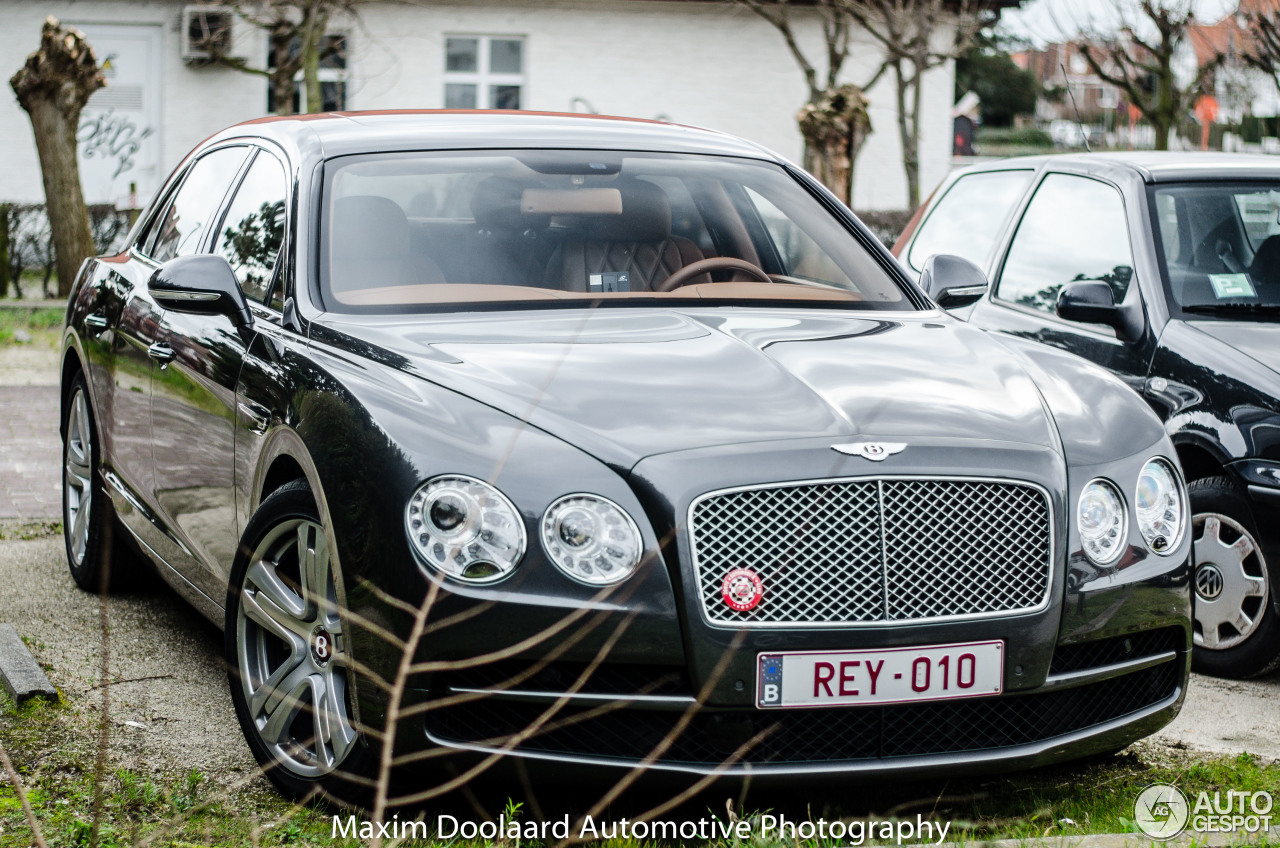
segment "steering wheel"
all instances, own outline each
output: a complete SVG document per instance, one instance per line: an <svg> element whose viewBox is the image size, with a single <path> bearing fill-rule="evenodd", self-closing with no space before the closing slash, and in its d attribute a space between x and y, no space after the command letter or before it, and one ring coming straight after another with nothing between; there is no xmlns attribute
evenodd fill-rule
<svg viewBox="0 0 1280 848"><path fill-rule="evenodd" d="M655 291L668 292L688 284L697 276L715 270L732 270L744 272L763 282L769 283L774 282L766 272L750 262L732 257L713 257L696 261L677 270L656 286Z"/></svg>

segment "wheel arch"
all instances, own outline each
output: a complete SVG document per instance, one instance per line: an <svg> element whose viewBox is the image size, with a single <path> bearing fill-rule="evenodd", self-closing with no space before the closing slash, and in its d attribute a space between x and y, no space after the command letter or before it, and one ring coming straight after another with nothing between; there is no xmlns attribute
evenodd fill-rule
<svg viewBox="0 0 1280 848"><path fill-rule="evenodd" d="M67 405L69 401L71 385L77 374L86 374L86 384L88 383L87 372L79 353L74 345L69 345L64 352L60 370L59 405L59 436L65 439L66 431ZM93 402L92 387L87 385L91 403Z"/></svg>
<svg viewBox="0 0 1280 848"><path fill-rule="evenodd" d="M1226 474L1232 477L1227 470L1225 458L1218 452L1198 440L1189 439L1181 440L1174 439L1174 444L1178 459L1182 467L1185 482L1189 483L1197 480Z"/></svg>

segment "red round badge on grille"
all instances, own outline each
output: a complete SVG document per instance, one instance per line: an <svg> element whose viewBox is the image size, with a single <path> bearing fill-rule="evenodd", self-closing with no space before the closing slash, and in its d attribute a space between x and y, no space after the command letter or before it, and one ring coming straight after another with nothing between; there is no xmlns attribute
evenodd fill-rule
<svg viewBox="0 0 1280 848"><path fill-rule="evenodd" d="M722 583L722 596L726 604L733 610L742 612L751 610L759 604L763 594L763 586L760 577L752 570L744 568L737 568L729 572L725 577Z"/></svg>

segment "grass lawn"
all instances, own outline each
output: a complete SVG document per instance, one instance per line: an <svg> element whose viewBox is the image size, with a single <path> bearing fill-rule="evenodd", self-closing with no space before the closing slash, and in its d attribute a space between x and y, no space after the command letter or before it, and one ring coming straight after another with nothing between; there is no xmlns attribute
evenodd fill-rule
<svg viewBox="0 0 1280 848"><path fill-rule="evenodd" d="M749 839L719 838L703 844L728 848L832 848L852 841L761 834L763 817L785 815L791 822L881 819L915 822L918 816L952 824L948 838L966 841L1004 837L1027 839L1134 831L1132 805L1140 789L1154 782L1174 783L1193 801L1199 791L1280 789L1280 765L1260 763L1252 756L1216 757L1142 743L1120 755L1089 762L1000 777L893 785L836 785L809 791L756 789L739 803L753 835ZM151 775L105 763L100 784L95 779L96 737L91 706L31 701L20 709L0 695L0 741L21 777L28 804L48 845L90 845L95 807L99 810L99 846L150 845L352 846L362 844L357 838L334 838L334 814L350 814L322 804L297 807L262 787L262 781L244 781L242 786L213 785L202 773L170 762ZM0 782L0 845L34 845L25 809L11 781ZM682 822L725 815L724 798L737 790L712 788L697 800L659 817ZM433 826L442 811L469 822L484 820L466 800L445 800L428 809L398 811L400 822L420 817ZM549 808L548 797L582 812L604 788L576 785L569 792L545 790L541 808L548 819L558 819L564 812ZM426 844L539 848L554 839L432 839ZM489 816L530 820L524 801L490 793ZM630 848L667 843L635 838L605 840L598 844ZM609 809L611 822L644 811L648 805Z"/></svg>
<svg viewBox="0 0 1280 848"><path fill-rule="evenodd" d="M0 346L27 344L50 349L56 349L64 316L64 310L60 307L12 307L0 305Z"/></svg>

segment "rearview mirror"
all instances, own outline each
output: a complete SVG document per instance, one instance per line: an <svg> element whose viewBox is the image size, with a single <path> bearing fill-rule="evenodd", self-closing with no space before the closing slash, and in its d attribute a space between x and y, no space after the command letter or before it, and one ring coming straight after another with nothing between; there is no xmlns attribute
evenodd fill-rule
<svg viewBox="0 0 1280 848"><path fill-rule="evenodd" d="M951 309L971 305L983 297L988 289L988 281L984 272L973 263L959 256L940 254L929 257L920 276L920 285L939 306L945 309Z"/></svg>
<svg viewBox="0 0 1280 848"><path fill-rule="evenodd" d="M1059 292L1056 304L1056 314L1063 319L1084 323L1101 324L1112 327L1120 340L1132 342L1142 337L1143 329L1140 309L1132 309L1116 305L1112 288L1105 282L1094 280L1085 280L1066 283Z"/></svg>
<svg viewBox="0 0 1280 848"><path fill-rule="evenodd" d="M219 314L227 316L237 328L252 325L252 316L233 270L224 257L208 254L198 254L176 258L166 262L155 271L148 282L148 290L157 303L166 309L181 312L199 314Z"/></svg>

